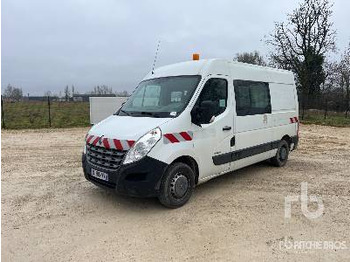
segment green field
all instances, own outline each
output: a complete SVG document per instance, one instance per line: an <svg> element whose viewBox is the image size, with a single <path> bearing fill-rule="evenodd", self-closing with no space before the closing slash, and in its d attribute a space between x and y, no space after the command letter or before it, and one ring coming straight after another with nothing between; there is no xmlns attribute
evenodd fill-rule
<svg viewBox="0 0 350 262"><path fill-rule="evenodd" d="M5 128L8 129L49 128L49 114L47 101L24 101L22 102L4 102L4 112ZM70 127L80 127L89 126L89 102L51 102L51 127L55 128Z"/></svg>
<svg viewBox="0 0 350 262"><path fill-rule="evenodd" d="M344 113L329 112L326 118L324 116L324 112L322 111L311 111L313 112L308 111L305 115L303 121L301 118L301 123L306 124L312 124L323 125L339 127L349 127L350 125L350 115L346 118L344 114Z"/></svg>
<svg viewBox="0 0 350 262"><path fill-rule="evenodd" d="M49 126L48 106L47 101L23 101L21 102L4 102L5 128L8 129L23 129L48 128ZM82 127L89 126L89 102L51 102L51 127L55 128L72 127ZM304 124L315 124L341 127L350 126L350 116L346 119L342 113L330 112L325 120L323 111L307 111L303 120L300 121Z"/></svg>

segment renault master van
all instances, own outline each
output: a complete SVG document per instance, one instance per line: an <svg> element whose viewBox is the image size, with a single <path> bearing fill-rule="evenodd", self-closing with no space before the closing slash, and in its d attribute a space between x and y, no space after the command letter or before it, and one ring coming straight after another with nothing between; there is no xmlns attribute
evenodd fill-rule
<svg viewBox="0 0 350 262"><path fill-rule="evenodd" d="M126 103L113 115L93 126L87 134L82 160L83 168L86 179L99 186L112 189L121 194L144 197L157 197L163 205L172 208L180 207L188 201L195 186L221 175L267 159L278 168L286 164L290 151L296 149L298 142L298 99L293 74L288 71L219 59L189 61L162 67L151 72L142 80Z"/></svg>

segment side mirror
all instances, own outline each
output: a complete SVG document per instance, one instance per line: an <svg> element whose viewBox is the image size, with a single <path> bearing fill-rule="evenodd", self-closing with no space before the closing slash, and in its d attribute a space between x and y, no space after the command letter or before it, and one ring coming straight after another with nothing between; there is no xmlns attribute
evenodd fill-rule
<svg viewBox="0 0 350 262"><path fill-rule="evenodd" d="M191 112L191 117L192 123L197 124L195 125L207 124L212 122L214 114L214 110L216 107L216 106L215 102L209 100L205 100L200 103L200 106L194 106L194 107Z"/></svg>
<svg viewBox="0 0 350 262"><path fill-rule="evenodd" d="M199 106L197 106L195 105L191 111L190 113L191 117L191 122L199 126L200 126L200 111Z"/></svg>

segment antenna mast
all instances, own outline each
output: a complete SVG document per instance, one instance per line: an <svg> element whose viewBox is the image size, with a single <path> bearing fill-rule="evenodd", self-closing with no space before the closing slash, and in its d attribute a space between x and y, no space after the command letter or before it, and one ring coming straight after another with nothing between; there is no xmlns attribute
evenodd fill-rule
<svg viewBox="0 0 350 262"><path fill-rule="evenodd" d="M160 45L160 41L159 39L158 43L155 55L153 64L152 69L152 74L154 74L154 71L156 63L159 50Z"/></svg>

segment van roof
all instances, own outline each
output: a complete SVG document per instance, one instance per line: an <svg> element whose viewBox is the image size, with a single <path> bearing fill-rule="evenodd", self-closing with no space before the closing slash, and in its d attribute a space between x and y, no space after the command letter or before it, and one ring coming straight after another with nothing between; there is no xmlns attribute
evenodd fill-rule
<svg viewBox="0 0 350 262"><path fill-rule="evenodd" d="M182 62L161 67L155 69L153 74L150 72L143 80L154 78L185 75L200 75L204 76L211 75L224 75L231 76L235 79L259 81L289 84L294 84L294 76L292 72L285 70L262 66L255 65L222 59L202 59L202 60Z"/></svg>

